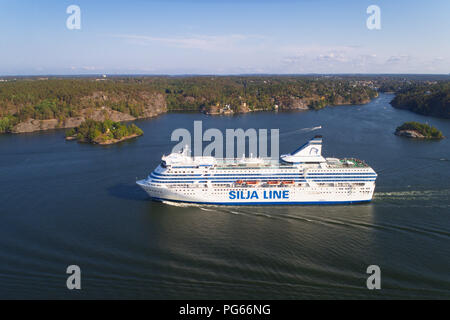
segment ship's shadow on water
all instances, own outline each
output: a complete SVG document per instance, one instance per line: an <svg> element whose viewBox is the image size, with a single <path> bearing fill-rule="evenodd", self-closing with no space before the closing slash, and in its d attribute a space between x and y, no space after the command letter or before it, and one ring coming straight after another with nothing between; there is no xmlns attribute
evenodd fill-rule
<svg viewBox="0 0 450 320"><path fill-rule="evenodd" d="M143 201L148 201L149 199L147 193L138 186L135 184L125 183L121 183L107 188L108 193L112 196L117 198L130 200Z"/></svg>

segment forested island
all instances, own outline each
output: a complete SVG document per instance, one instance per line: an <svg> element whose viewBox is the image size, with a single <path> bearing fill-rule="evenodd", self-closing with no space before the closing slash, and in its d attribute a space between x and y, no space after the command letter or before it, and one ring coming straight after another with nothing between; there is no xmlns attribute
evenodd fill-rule
<svg viewBox="0 0 450 320"><path fill-rule="evenodd" d="M77 140L81 142L104 145L107 144L113 144L139 136L143 134L142 130L134 124L127 125L111 121L112 120L98 121L88 119L79 126L66 131L66 140Z"/></svg>
<svg viewBox="0 0 450 320"><path fill-rule="evenodd" d="M423 84L409 87L399 90L394 98L391 102L391 105L396 108L405 109L424 115L445 118L450 118L450 82L444 82L442 83L429 84L427 85Z"/></svg>
<svg viewBox="0 0 450 320"><path fill-rule="evenodd" d="M315 76L207 76L177 77L141 77L88 78L42 78L8 79L0 84L0 133L12 132L17 133L51 129L77 127L87 119L99 121L110 120L118 122L152 117L166 112L177 111L205 112L211 114L231 114L258 111L271 111L320 109L328 105L347 105L367 103L378 94L371 82L351 78Z"/></svg>
<svg viewBox="0 0 450 320"><path fill-rule="evenodd" d="M378 92L395 92L397 97L391 102L394 107L408 109L415 112L442 117L449 117L449 76L401 75L336 75L262 76L123 76L111 77L101 76L79 77L6 77L0 79L0 133L19 133L60 128L71 128L79 126L88 119L99 121L111 120L115 122L130 121L141 118L149 118L168 112L203 112L207 114L234 114L261 111L316 110L329 106L366 104L378 96Z"/></svg>
<svg viewBox="0 0 450 320"><path fill-rule="evenodd" d="M427 124L423 124L418 122L406 122L400 126L396 128L395 134L400 136L404 136L409 138L424 139L440 139L444 138L443 133L436 128Z"/></svg>

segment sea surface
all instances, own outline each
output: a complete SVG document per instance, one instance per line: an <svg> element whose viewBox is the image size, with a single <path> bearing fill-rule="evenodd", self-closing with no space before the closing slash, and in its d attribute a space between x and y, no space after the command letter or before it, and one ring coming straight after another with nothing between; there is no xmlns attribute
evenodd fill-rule
<svg viewBox="0 0 450 320"><path fill-rule="evenodd" d="M134 122L146 132L142 137L111 146L98 146L64 141L64 130L18 135L0 135L0 298L55 299L117 299L330 299L450 298L450 138L439 141L417 141L393 135L395 128L407 120L426 122L439 128L445 136L450 137L450 120L422 116L389 106L392 95L383 94L367 105L330 107L317 111L278 113L259 113L231 116L208 116L195 113L173 113ZM324 136L323 154L329 157L355 157L364 160L379 173L374 202L358 205L240 207L189 205L153 202L134 182L145 177L157 166L163 154L168 154L175 143L170 141L171 132L177 128L193 129L193 120L203 120L203 128L280 128L280 153L290 152L318 133ZM66 269L70 264L81 267L81 290L68 290ZM381 270L381 290L367 290L368 265L378 265Z"/></svg>

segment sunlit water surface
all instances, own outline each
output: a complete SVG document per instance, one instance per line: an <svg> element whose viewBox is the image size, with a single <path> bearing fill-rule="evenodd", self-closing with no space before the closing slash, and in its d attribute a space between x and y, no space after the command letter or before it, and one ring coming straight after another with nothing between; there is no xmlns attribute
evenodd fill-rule
<svg viewBox="0 0 450 320"><path fill-rule="evenodd" d="M95 146L65 141L63 130L41 133L0 136L0 298L176 298L187 299L234 298L303 299L332 298L450 298L450 139L439 141L415 141L395 136L393 132L402 122L414 120L433 124L450 137L450 121L418 115L390 107L391 95L382 95L368 105L331 107L318 111L287 113L258 113L226 117L210 117L200 114L167 114L154 119L135 121L146 132L143 137L112 146ZM280 128L280 153L288 153L316 134L324 135L324 155L338 157L355 157L366 160L379 174L374 201L369 204L346 206L236 207L174 204L153 202L135 184L136 179L144 177L156 167L162 154L171 150L170 135L175 128L193 128L193 120L203 120L203 128ZM80 266L82 271L82 290L69 291L66 287L66 267L73 264ZM372 291L366 288L366 268L373 263L381 267L382 290Z"/></svg>

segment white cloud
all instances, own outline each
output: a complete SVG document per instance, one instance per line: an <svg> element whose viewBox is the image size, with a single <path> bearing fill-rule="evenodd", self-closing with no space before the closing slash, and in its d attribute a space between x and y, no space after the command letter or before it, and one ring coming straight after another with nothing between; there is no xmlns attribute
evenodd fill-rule
<svg viewBox="0 0 450 320"><path fill-rule="evenodd" d="M402 73L420 73L424 72L437 73L448 73L450 57L436 56L420 57L403 52L387 53L379 52L372 48L366 48L362 46L336 46L314 45L307 45L305 46L290 46L280 47L279 54L280 72L293 73Z"/></svg>
<svg viewBox="0 0 450 320"><path fill-rule="evenodd" d="M131 41L136 44L147 45L153 43L157 43L174 47L193 49L198 49L210 51L217 51L221 50L225 51L236 47L246 46L246 41L251 40L258 40L263 38L262 36L256 35L233 34L225 35L191 35L184 37L158 37L141 35L125 34L114 35L114 37L126 39Z"/></svg>
<svg viewBox="0 0 450 320"><path fill-rule="evenodd" d="M82 69L88 71L90 71L99 70L100 68L93 66L83 66Z"/></svg>
<svg viewBox="0 0 450 320"><path fill-rule="evenodd" d="M386 61L387 64L394 64L405 63L409 63L411 60L411 56L407 55L398 55L394 56L390 56Z"/></svg>
<svg viewBox="0 0 450 320"><path fill-rule="evenodd" d="M131 34L117 34L112 36L139 45L144 46L134 61L136 69L159 73L215 73L222 74L245 73L418 73L428 70L429 72L446 73L448 69L449 58L441 55L437 57L430 56L426 57L415 56L406 51L386 52L375 47L369 47L356 44L343 45L319 44L298 44L292 43L280 44L278 39L267 36L244 34L209 35L201 34L191 34L184 36L158 36ZM167 64L168 54L172 61L182 61L182 65ZM167 47L178 49L166 52ZM202 52L196 52L189 49L194 49ZM148 51L148 55L143 54ZM160 50L154 49L165 48Z"/></svg>

